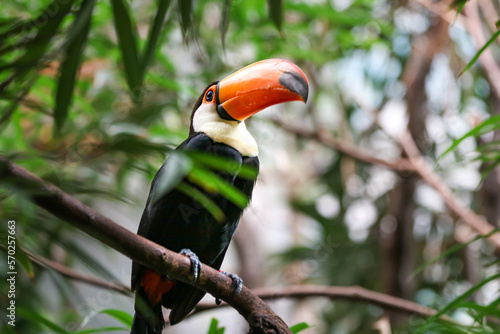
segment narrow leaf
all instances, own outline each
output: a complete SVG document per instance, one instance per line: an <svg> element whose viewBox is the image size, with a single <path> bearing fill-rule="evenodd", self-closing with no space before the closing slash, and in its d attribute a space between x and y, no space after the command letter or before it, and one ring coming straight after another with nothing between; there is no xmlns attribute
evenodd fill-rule
<svg viewBox="0 0 500 334"><path fill-rule="evenodd" d="M453 150L465 139L472 136L476 137L482 135L486 133L500 128L500 115L495 115L486 120L485 121L468 132L460 138L453 141L453 144L441 155L440 159Z"/></svg>
<svg viewBox="0 0 500 334"><path fill-rule="evenodd" d="M458 77L459 77L462 75L477 61L480 56L488 46L494 42L500 34L500 30L499 30L492 35L492 36L486 43L474 56L471 60L466 66L460 73Z"/></svg>
<svg viewBox="0 0 500 334"><path fill-rule="evenodd" d="M191 0L179 0L178 2L178 6L180 17L180 21L184 37L185 36L186 36L189 29L191 25L191 19L193 8L193 1Z"/></svg>
<svg viewBox="0 0 500 334"><path fill-rule="evenodd" d="M217 222L221 222L225 219L225 215L218 205L202 192L200 190L186 182L183 182L177 186L177 189L193 199L200 204L203 208L207 209ZM187 206L183 208L181 207L179 208L183 214L185 219L189 219L192 214L196 214L198 212L198 208Z"/></svg>
<svg viewBox="0 0 500 334"><path fill-rule="evenodd" d="M282 31L283 13L283 0L268 0L269 14L271 20L275 26L280 32Z"/></svg>
<svg viewBox="0 0 500 334"><path fill-rule="evenodd" d="M75 332L72 332L72 334L87 334L100 333L119 332L123 333L125 332L129 332L130 330L130 328L118 327L101 327L103 328L99 328L83 330Z"/></svg>
<svg viewBox="0 0 500 334"><path fill-rule="evenodd" d="M64 329L50 320L32 310L27 309L20 307L18 307L16 311L20 317L33 322L42 324L53 331L53 332L63 334L67 334L70 332L68 332Z"/></svg>
<svg viewBox="0 0 500 334"><path fill-rule="evenodd" d="M77 72L80 65L83 52L88 36L90 28L92 13L95 4L95 0L83 1L77 13L74 21L69 31L65 46L65 55L59 69L59 76L56 93L54 114L55 128L56 132L60 131L67 117L73 94L76 81Z"/></svg>
<svg viewBox="0 0 500 334"><path fill-rule="evenodd" d="M231 0L224 0L222 7L221 19L220 26L220 31L221 37L222 47L225 48L225 38L229 24L229 17L231 5Z"/></svg>
<svg viewBox="0 0 500 334"><path fill-rule="evenodd" d="M115 29L117 34L119 47L122 57L127 83L130 90L133 94L138 92L140 89L142 84L139 63L138 49L136 36L137 34L127 7L124 0L111 0L112 4Z"/></svg>
<svg viewBox="0 0 500 334"><path fill-rule="evenodd" d="M291 332L295 334L300 332L313 326L311 326L304 322L300 323L299 323L291 327L290 328Z"/></svg>
<svg viewBox="0 0 500 334"><path fill-rule="evenodd" d="M154 20L150 29L148 38L146 46L140 60L141 70L140 77L142 82L144 78L147 68L151 62L155 53L161 32L162 27L171 1L169 0L158 0L158 8Z"/></svg>
<svg viewBox="0 0 500 334"><path fill-rule="evenodd" d="M106 309L101 311L98 313L106 314L114 318L129 328L132 326L133 318L131 315L121 310L113 309Z"/></svg>

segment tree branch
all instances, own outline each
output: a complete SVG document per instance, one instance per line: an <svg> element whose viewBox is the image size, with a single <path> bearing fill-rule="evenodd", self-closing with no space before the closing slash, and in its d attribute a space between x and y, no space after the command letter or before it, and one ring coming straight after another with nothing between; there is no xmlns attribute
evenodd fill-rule
<svg viewBox="0 0 500 334"><path fill-rule="evenodd" d="M45 258L39 255L31 253L31 252L23 248L23 252L26 253L30 260L42 267L46 267L51 269L57 272L61 275L70 279L81 282L89 284L94 286L111 290L118 292L127 296L133 295L128 287L120 283L115 283L109 282L87 274L80 272L53 261Z"/></svg>
<svg viewBox="0 0 500 334"><path fill-rule="evenodd" d="M359 286L327 286L305 285L289 286L278 291L276 288L259 288L253 289L254 293L264 300L270 300L284 298L297 298L320 297L325 297L334 300L345 300L367 302L387 310L409 314L416 314L427 317L435 315L437 311L410 301L378 292L372 291ZM217 305L209 303L200 303L192 314L216 308ZM451 321L446 317L442 317L443 320ZM228 306L224 303L219 306Z"/></svg>
<svg viewBox="0 0 500 334"><path fill-rule="evenodd" d="M422 157L409 131L406 131L400 138L401 143L409 158L410 163L413 165L415 172L421 176L424 181L425 181L439 193L449 208L466 223L479 233L482 235L488 235L495 231L495 227L489 223L466 206L455 196L451 190L445 183L432 169L425 161ZM494 233L488 237L488 241L497 248L500 248L500 233Z"/></svg>
<svg viewBox="0 0 500 334"><path fill-rule="evenodd" d="M171 251L133 233L76 200L52 184L46 182L0 154L0 179L14 184L21 187L31 194L32 201L49 212L130 258L140 263L172 278L194 286L213 295L227 302L243 316L249 324L251 333L291 333L287 325L260 299L245 286L238 295L233 296L232 279L220 273L209 266L203 265L197 282L192 282L191 264L188 258Z"/></svg>
<svg viewBox="0 0 500 334"><path fill-rule="evenodd" d="M276 125L293 134L299 137L311 139L315 140L335 150L343 153L353 158L370 164L381 165L394 170L401 171L412 172L414 167L407 159L400 158L393 161L390 161L378 158L372 153L362 149L352 144L352 143L334 138L327 130L319 129L315 132L307 131L290 126L276 119L272 119L272 122Z"/></svg>

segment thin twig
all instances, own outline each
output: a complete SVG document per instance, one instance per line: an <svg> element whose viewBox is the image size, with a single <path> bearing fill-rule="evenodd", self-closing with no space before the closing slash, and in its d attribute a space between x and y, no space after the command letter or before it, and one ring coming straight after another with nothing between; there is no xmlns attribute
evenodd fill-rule
<svg viewBox="0 0 500 334"><path fill-rule="evenodd" d="M345 300L365 302L375 305L387 310L408 314L416 314L427 317L435 315L438 311L426 307L408 300L369 290L359 286L328 286L306 285L300 285L296 286L292 286L280 289L272 288L258 288L251 290L263 300L270 300L284 298L296 298L325 297L334 300ZM217 306L213 303L199 303L192 314L216 308ZM224 302L221 306L228 306ZM449 320L446 316L444 320Z"/></svg>
<svg viewBox="0 0 500 334"><path fill-rule="evenodd" d="M343 153L355 159L372 164L384 166L391 169L399 171L413 171L413 167L407 159L403 159L401 158L390 161L378 158L372 153L360 148L349 142L334 138L327 130L320 129L315 132L302 130L295 127L292 127L276 119L272 119L274 124L299 137L311 139L315 140L335 150Z"/></svg>
<svg viewBox="0 0 500 334"><path fill-rule="evenodd" d="M87 274L80 272L48 259L36 254L34 254L27 250L23 248L23 252L27 254L30 259L35 263L43 267L47 267L70 279L89 284L94 286L112 290L128 296L132 295L130 288L120 283L115 283L109 282Z"/></svg>
<svg viewBox="0 0 500 334"><path fill-rule="evenodd" d="M475 40L476 47L479 51L486 43L487 39L485 36L478 8L476 1L471 1L464 6L464 11L469 19L466 22L466 28ZM490 48L486 48L479 58L485 70L485 74L496 95L500 98L500 68L496 61Z"/></svg>

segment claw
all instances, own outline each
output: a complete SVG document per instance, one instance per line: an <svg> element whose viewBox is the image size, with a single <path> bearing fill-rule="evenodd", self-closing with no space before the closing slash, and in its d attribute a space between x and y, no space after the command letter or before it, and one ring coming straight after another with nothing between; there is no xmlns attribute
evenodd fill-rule
<svg viewBox="0 0 500 334"><path fill-rule="evenodd" d="M232 285L232 286L234 289L232 295L233 297L237 295L242 291L243 281L240 277L235 274L219 270L221 273L229 277L233 280Z"/></svg>
<svg viewBox="0 0 500 334"><path fill-rule="evenodd" d="M201 270L201 263L197 255L189 249L185 248L187 249L182 249L179 253L179 254L187 256L190 260L193 274L193 281L195 281L198 279L199 273Z"/></svg>

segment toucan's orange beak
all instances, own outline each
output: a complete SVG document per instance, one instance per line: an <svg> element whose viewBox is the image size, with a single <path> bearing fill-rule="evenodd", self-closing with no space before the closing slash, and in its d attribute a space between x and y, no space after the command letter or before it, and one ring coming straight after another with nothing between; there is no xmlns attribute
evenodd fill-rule
<svg viewBox="0 0 500 334"><path fill-rule="evenodd" d="M281 103L291 101L301 101L306 102L308 95L308 81L305 75L298 66L288 61L280 59L269 59L254 63L238 71L222 80L217 84L216 95L217 112L223 119L242 121L256 113L270 106Z"/></svg>

